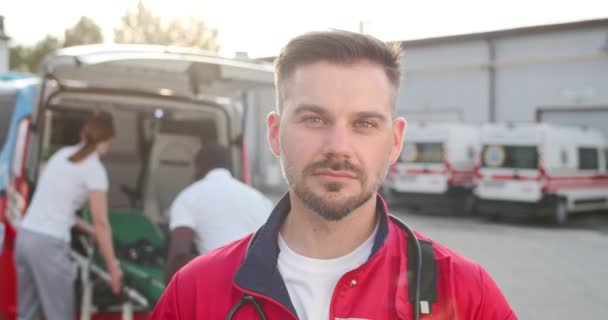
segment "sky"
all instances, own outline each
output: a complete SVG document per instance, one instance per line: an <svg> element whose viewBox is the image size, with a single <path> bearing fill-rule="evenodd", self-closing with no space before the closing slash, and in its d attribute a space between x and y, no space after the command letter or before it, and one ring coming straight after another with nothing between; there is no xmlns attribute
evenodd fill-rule
<svg viewBox="0 0 608 320"><path fill-rule="evenodd" d="M359 31L362 23L365 32L386 41L415 39L504 29L603 18L608 18L608 0L511 0L507 1L489 0L484 1L462 0L403 0L399 1L377 0L368 1L318 0L291 1L287 0L145 0L144 4L156 14L169 19L183 17L193 12L203 18L208 25L218 29L221 53L230 56L239 51L247 52L252 57L274 56L290 38L304 32L334 28L355 31ZM92 17L102 28L106 42L111 42L114 27L119 25L121 16L130 8L135 8L138 0L0 0L0 15L5 16L5 31L11 38L11 45L22 44L33 44L48 33L62 38L64 29L74 25L81 16Z"/></svg>

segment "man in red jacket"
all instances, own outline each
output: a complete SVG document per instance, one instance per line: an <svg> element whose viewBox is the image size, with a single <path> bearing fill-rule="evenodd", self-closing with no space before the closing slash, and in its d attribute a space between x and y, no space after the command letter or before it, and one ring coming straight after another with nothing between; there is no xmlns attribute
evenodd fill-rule
<svg viewBox="0 0 608 320"><path fill-rule="evenodd" d="M395 116L395 103L400 78L399 53L373 37L342 31L310 33L291 39L275 62L278 112L273 112L267 117L268 139L272 151L279 159L290 191L279 203L257 233L199 257L175 274L152 314L152 319L373 319L377 320L414 319L414 304L421 314L421 319L502 320L517 319L496 284L480 265L416 233L423 251L421 274L415 273L417 257L412 236L388 215L388 210L377 192L390 167L399 157L407 122ZM420 305L414 299L417 277L422 279Z"/></svg>

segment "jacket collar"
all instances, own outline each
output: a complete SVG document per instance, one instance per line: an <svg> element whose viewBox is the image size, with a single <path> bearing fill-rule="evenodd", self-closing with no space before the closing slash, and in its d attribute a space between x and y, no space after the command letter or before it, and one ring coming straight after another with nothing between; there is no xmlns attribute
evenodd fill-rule
<svg viewBox="0 0 608 320"><path fill-rule="evenodd" d="M267 221L256 233L251 240L244 260L237 272L234 278L236 285L245 290L254 292L272 299L280 303L295 315L297 314L290 298L284 282L277 268L277 261L279 252L278 241L278 234L281 226L284 220L291 208L289 194L286 194L279 202L272 212ZM370 258L376 254L382 247L389 232L389 224L387 207L383 199L377 194L377 203L376 210L379 220L378 230L376 234Z"/></svg>

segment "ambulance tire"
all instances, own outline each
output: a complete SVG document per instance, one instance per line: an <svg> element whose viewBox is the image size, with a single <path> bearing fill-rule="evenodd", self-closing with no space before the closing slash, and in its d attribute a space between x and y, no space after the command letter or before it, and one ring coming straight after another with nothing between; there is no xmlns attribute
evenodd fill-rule
<svg viewBox="0 0 608 320"><path fill-rule="evenodd" d="M470 195L469 195L465 197L463 205L463 214L466 216L473 216L477 214L476 210L476 200L474 196Z"/></svg>
<svg viewBox="0 0 608 320"><path fill-rule="evenodd" d="M554 214L553 219L553 224L556 226L563 226L567 223L568 219L568 215L569 215L567 207L567 203L565 199L560 199L556 201Z"/></svg>
<svg viewBox="0 0 608 320"><path fill-rule="evenodd" d="M499 212L491 212L487 214L487 219L490 221L494 222L498 222L502 221L503 217L503 215Z"/></svg>

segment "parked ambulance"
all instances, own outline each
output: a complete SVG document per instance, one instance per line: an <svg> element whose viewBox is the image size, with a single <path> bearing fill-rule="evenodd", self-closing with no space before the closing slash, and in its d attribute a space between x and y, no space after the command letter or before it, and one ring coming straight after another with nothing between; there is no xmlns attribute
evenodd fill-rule
<svg viewBox="0 0 608 320"><path fill-rule="evenodd" d="M2 74L0 78L0 319L14 319L16 314L16 277L13 252L16 232L14 221L18 220L25 207L29 192L24 172L25 156L28 137L28 131L31 120L30 116L38 88L38 79L29 75L19 74Z"/></svg>
<svg viewBox="0 0 608 320"><path fill-rule="evenodd" d="M471 193L473 185L474 163L476 155L479 151L480 145L478 127L459 123L418 121L408 123L404 146L401 155L396 164L391 167L382 189L382 193L388 201L396 204L403 204L408 207L413 208L424 206L448 205L450 210L471 212Z"/></svg>
<svg viewBox="0 0 608 320"><path fill-rule="evenodd" d="M8 183L19 183L20 197L23 201L9 202L0 214L8 218L9 229L15 230L26 210L28 198L50 156L61 147L79 142L79 131L85 119L97 112L107 112L113 116L116 133L110 150L103 159L109 178L109 220L112 225L114 243L125 277L127 299L114 297L103 283L104 273L102 261L92 251L76 249L71 253L80 271L80 319L145 319L164 288L164 252L169 208L175 196L195 179L194 156L205 142L217 142L229 148L232 156L232 175L244 181L249 181L246 152L243 141L244 125L247 110L255 100L255 89L273 87L273 66L267 63L221 57L207 52L170 47L135 45L91 45L62 49L45 61L37 101L29 101L33 113L23 125L27 138L23 143L17 141L20 158L16 163L21 180ZM16 291L6 286L3 279L0 300L0 318L14 319ZM3 264L0 268L0 275L12 277L11 283L15 284L14 267ZM81 214L86 216L86 207Z"/></svg>
<svg viewBox="0 0 608 320"><path fill-rule="evenodd" d="M481 135L483 148L476 171L475 206L478 212L495 216L504 215L546 215L557 225L565 224L570 213L591 210L608 209L608 154L606 140L598 130L591 128L544 124L487 124L482 127Z"/></svg>

